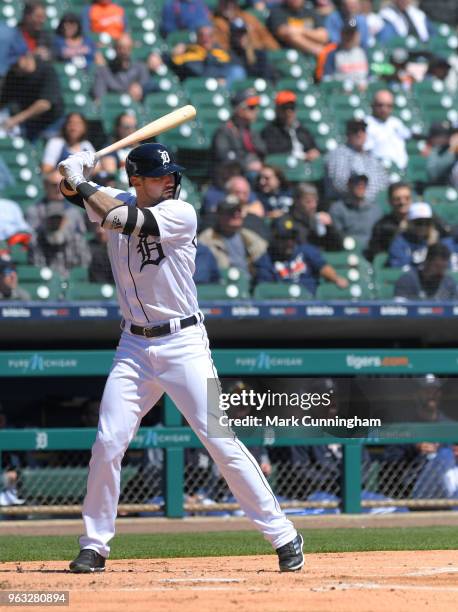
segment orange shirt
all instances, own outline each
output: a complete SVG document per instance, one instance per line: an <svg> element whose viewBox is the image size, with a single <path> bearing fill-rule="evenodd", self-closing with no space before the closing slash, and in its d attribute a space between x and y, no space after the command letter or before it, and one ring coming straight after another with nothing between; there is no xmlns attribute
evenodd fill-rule
<svg viewBox="0 0 458 612"><path fill-rule="evenodd" d="M106 5L93 4L90 8L89 17L90 27L91 31L97 33L106 32L114 39L118 39L125 30L125 21L124 8L114 3Z"/></svg>

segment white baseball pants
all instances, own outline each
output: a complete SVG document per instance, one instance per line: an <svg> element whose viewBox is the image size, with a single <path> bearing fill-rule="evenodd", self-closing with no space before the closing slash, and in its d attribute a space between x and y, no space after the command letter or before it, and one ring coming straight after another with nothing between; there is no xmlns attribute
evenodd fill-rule
<svg viewBox="0 0 458 612"><path fill-rule="evenodd" d="M211 357L206 331L203 325L199 324L160 338L145 338L123 332L105 388L101 404L97 437L92 449L86 495L83 507L83 517L86 534L80 538L80 548L91 548L106 558L111 550L108 544L115 534L115 521L120 491L121 461L129 444L136 434L142 418L165 392L177 406L212 457L247 516L276 549L294 539L297 533L293 525L283 513L269 485L254 458L239 440L231 438L207 438L207 379L216 378L216 372Z"/></svg>

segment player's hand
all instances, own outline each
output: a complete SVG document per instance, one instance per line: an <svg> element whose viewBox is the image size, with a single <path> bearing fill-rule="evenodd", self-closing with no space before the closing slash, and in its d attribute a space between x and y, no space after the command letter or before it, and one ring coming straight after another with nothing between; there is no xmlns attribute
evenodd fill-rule
<svg viewBox="0 0 458 612"><path fill-rule="evenodd" d="M71 156L58 164L58 169L62 176L64 176L71 188L76 189L78 185L86 181L84 174L85 167L84 160L79 153Z"/></svg>

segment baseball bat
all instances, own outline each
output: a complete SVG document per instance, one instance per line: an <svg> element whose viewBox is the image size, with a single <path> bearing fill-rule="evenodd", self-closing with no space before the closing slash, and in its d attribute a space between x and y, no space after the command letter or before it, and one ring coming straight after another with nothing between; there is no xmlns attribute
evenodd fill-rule
<svg viewBox="0 0 458 612"><path fill-rule="evenodd" d="M196 110L194 106L190 105L185 105L151 122L122 139L119 140L96 152L96 158L99 158L112 152L138 143L153 137L180 125L195 118L196 114Z"/></svg>

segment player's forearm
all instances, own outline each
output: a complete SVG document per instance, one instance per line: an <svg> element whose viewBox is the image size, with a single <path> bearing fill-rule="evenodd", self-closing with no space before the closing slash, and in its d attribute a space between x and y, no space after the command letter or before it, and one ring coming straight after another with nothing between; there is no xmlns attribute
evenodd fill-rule
<svg viewBox="0 0 458 612"><path fill-rule="evenodd" d="M114 208L120 206L120 201L110 196L106 193L102 191L98 190L88 197L86 197L80 185L77 189L78 193L83 196L84 199L90 207L97 215L101 217L105 217L108 212Z"/></svg>

